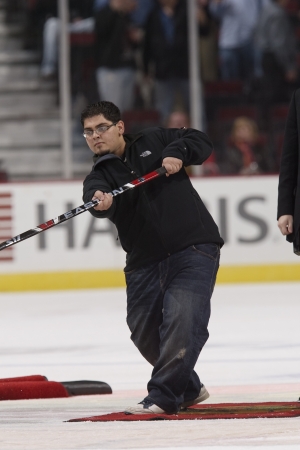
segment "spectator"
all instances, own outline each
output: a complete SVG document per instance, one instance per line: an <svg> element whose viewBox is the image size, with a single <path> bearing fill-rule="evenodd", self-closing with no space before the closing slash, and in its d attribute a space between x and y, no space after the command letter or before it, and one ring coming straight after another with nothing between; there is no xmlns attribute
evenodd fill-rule
<svg viewBox="0 0 300 450"><path fill-rule="evenodd" d="M44 23L48 17L57 15L57 0L24 0L24 15L25 19L24 34L24 43L23 45L25 49L36 49L40 50L41 46Z"/></svg>
<svg viewBox="0 0 300 450"><path fill-rule="evenodd" d="M270 171L270 164L268 150L259 133L258 127L255 121L249 118L240 116L234 120L230 137L225 151L224 160L221 166L222 172L225 174L232 174L249 175L258 174Z"/></svg>
<svg viewBox="0 0 300 450"><path fill-rule="evenodd" d="M140 104L147 109L152 107L152 92L151 85L144 83L143 76L142 59L141 52L141 48L138 48L136 53L137 69L137 77L136 96L135 101L137 106L140 102ZM156 0L136 0L136 7L130 15L131 23L141 30L141 36L143 33L143 29L147 20L149 14L152 10L154 6ZM94 8L99 10L106 6L109 2L109 0L94 0Z"/></svg>
<svg viewBox="0 0 300 450"><path fill-rule="evenodd" d="M250 80L254 72L254 46L253 37L256 24L260 13L260 9L266 0L211 0L209 6L211 14L219 21L219 41L218 45L219 49L220 68L221 78L224 80L233 80L237 79L244 80Z"/></svg>
<svg viewBox="0 0 300 450"><path fill-rule="evenodd" d="M156 5L149 15L145 28L144 49L143 55L144 67L145 81L149 83L154 78L154 106L160 113L164 125L173 108L178 94L180 95L182 107L189 112L189 72L188 49L187 14L186 0L158 0Z"/></svg>
<svg viewBox="0 0 300 450"><path fill-rule="evenodd" d="M276 101L288 101L290 97L290 91L294 90L296 82L298 78L297 69L297 44L294 29L284 8L287 4L287 0L273 0L263 9L256 31L256 40L257 46L262 55L262 64L261 95L263 101L269 103Z"/></svg>
<svg viewBox="0 0 300 450"><path fill-rule="evenodd" d="M137 0L137 5L135 10L131 13L131 17L132 23L136 25L138 27L143 27L147 19L148 15L153 8L155 0ZM94 0L94 7L97 11L106 6L109 2L109 0Z"/></svg>
<svg viewBox="0 0 300 450"><path fill-rule="evenodd" d="M57 16L57 8L52 5L52 9L50 11L50 17L48 17L44 25L43 32L43 55L41 67L41 73L42 77L47 78L55 76L57 71L58 59L58 42L60 25L59 24L59 20ZM69 29L70 33L94 32L93 4L94 0L89 0L84 2L72 0L69 0L70 14L71 23L69 25ZM53 3L57 3L55 0Z"/></svg>
<svg viewBox="0 0 300 450"><path fill-rule="evenodd" d="M109 3L96 14L95 26L96 40L96 62L97 66L96 75L98 86L99 96L101 100L110 101L118 105L122 112L132 108L134 104L134 92L136 81L136 70L135 51L142 37L141 30L133 25L129 16L135 9L137 4L135 0L110 0Z"/></svg>
<svg viewBox="0 0 300 450"><path fill-rule="evenodd" d="M210 82L218 80L218 58L217 53L218 51L217 46L218 32L218 25L216 21L212 16L209 9L209 0L197 0L198 8L198 19L200 27L200 50L201 72L201 78L203 82Z"/></svg>

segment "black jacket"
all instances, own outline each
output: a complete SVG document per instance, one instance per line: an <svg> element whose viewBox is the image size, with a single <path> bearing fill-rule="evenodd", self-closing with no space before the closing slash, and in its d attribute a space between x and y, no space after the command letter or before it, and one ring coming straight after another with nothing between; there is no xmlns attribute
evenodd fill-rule
<svg viewBox="0 0 300 450"><path fill-rule="evenodd" d="M101 218L106 216L116 225L122 247L127 252L127 259L126 272L146 264L164 259L169 255L184 249L193 244L212 243L223 245L223 241L219 234L217 226L191 183L183 167L178 173L168 177L163 176L114 198L113 205L109 210L102 212L90 210L93 216ZM136 178L161 167L162 159L169 156L181 159L185 166L193 164L201 164L210 156L212 149L212 145L205 133L192 129L173 129L149 128L136 135L124 135L126 143L125 154L125 161L114 155L110 154L97 158L91 173L85 178L83 199L86 203L91 200L96 190L107 192L122 186Z"/></svg>
<svg viewBox="0 0 300 450"><path fill-rule="evenodd" d="M188 79L189 74L188 47L188 35L187 20L186 1L180 0L175 9L174 20L174 41L169 43L166 37L161 18L161 6L157 5L150 14L146 23L145 27L144 48L143 52L144 72L148 73L150 65L154 62L155 77L160 80L164 80L175 77L175 78Z"/></svg>
<svg viewBox="0 0 300 450"><path fill-rule="evenodd" d="M96 13L95 19L95 32L96 36L95 49L95 53L96 63L98 67L107 67L111 69L115 69L125 67L129 67L136 68L135 55L136 45L130 38L130 19L128 14L121 13L111 8L109 4Z"/></svg>
<svg viewBox="0 0 300 450"><path fill-rule="evenodd" d="M297 247L300 247L300 241L299 237L300 229L300 162L299 154L300 148L300 88L294 92L291 100L285 130L283 146L280 169L278 197L278 206L277 219L283 215L292 215L294 219L293 234L287 235L286 239L290 242L294 242Z"/></svg>

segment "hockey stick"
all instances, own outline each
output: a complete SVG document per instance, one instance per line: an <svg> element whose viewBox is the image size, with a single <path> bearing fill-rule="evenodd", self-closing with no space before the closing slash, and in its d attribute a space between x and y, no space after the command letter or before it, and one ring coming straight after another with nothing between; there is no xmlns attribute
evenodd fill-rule
<svg viewBox="0 0 300 450"><path fill-rule="evenodd" d="M92 208L100 203L100 200L96 199L84 204L69 211L57 217L39 225L38 226L12 238L4 242L0 243L0 251L4 249L36 235L44 231L68 220ZM114 197L121 194L142 184L160 176L167 173L165 167L160 167L162 168L157 169L118 188L109 193Z"/></svg>

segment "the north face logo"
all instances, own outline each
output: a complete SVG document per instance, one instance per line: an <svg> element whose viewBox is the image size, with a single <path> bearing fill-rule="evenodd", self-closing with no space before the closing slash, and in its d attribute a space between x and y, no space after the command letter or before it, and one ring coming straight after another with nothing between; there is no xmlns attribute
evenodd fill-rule
<svg viewBox="0 0 300 450"><path fill-rule="evenodd" d="M152 152L148 150L144 151L140 156L142 157L146 157L152 154Z"/></svg>

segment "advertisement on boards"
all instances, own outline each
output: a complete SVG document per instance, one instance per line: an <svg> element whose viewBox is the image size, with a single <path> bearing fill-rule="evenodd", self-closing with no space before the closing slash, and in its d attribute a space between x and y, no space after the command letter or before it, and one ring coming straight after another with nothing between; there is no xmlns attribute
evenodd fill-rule
<svg viewBox="0 0 300 450"><path fill-rule="evenodd" d="M300 258L294 255L292 247L278 231L276 215L278 176L253 176L251 177L233 177L197 178L192 179L192 183L218 225L225 244L221 252L221 267L285 264L294 265L300 264ZM0 274L35 273L74 271L122 270L125 265L125 255L120 245L114 225L108 219L95 219L88 211L84 213L0 252ZM82 184L79 180L70 182L12 183L0 185L0 242L4 241L68 211L82 204Z"/></svg>

